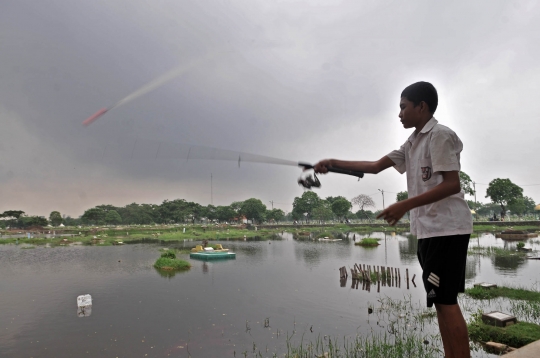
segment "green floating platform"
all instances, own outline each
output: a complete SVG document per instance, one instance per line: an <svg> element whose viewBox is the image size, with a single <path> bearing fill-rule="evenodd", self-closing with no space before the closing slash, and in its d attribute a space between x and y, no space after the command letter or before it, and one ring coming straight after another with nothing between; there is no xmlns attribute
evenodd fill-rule
<svg viewBox="0 0 540 358"><path fill-rule="evenodd" d="M231 252L208 251L206 252L202 252L190 253L190 258L205 260L229 259L234 259L236 258L236 254Z"/></svg>

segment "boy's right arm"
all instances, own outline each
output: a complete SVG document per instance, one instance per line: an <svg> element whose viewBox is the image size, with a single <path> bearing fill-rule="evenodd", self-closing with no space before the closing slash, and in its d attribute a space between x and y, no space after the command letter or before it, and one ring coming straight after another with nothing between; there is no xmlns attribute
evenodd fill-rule
<svg viewBox="0 0 540 358"><path fill-rule="evenodd" d="M315 163L314 169L316 173L327 173L329 167L355 171L360 171L366 173L376 174L386 169L395 165L395 163L387 156L385 156L380 159L376 161L346 161L334 159L328 159L322 160L316 164Z"/></svg>

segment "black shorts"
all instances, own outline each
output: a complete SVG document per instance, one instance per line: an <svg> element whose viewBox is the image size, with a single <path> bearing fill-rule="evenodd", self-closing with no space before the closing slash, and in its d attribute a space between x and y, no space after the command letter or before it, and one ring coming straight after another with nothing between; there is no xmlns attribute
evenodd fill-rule
<svg viewBox="0 0 540 358"><path fill-rule="evenodd" d="M427 306L432 307L433 303L446 304L446 305L457 304L457 297L459 292L464 292L465 286L465 272L467 253L470 234L456 235L427 238L418 240L418 248L417 255L423 271L422 277L427 295Z"/></svg>

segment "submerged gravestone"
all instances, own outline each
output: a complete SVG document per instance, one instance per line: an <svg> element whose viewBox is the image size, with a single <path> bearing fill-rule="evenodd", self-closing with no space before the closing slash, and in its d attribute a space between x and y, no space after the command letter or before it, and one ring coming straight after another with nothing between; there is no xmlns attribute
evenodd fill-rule
<svg viewBox="0 0 540 358"><path fill-rule="evenodd" d="M482 320L485 324L500 327L506 327L514 324L518 322L515 316L497 311L493 311L493 312L482 314Z"/></svg>

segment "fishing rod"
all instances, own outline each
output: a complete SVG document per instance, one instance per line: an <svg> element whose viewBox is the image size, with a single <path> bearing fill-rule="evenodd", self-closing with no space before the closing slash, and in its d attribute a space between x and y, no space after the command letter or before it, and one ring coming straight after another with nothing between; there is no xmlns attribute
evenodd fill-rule
<svg viewBox="0 0 540 358"><path fill-rule="evenodd" d="M242 161L283 165L292 165L302 167L304 173L298 180L299 184L308 189L321 187L321 183L315 174L305 173L306 171L314 169L314 166L308 163L291 161L248 153L241 153L228 150L201 146L189 145L187 152L187 160L192 159L234 160L238 159L238 167ZM88 126L111 110L122 106L164 85L179 76L187 72L196 66L215 56L215 54L210 54L204 57L179 66L151 81L109 107L103 108L82 122L83 126ZM176 158L180 157L179 148L169 148L169 150L161 148L167 146L167 143L160 142L154 159L169 157ZM363 172L347 170L329 167L328 172L350 175L360 178L364 176ZM137 144L136 139L132 152L132 158ZM107 147L106 147L102 157L106 155ZM183 146L177 143L172 146Z"/></svg>

